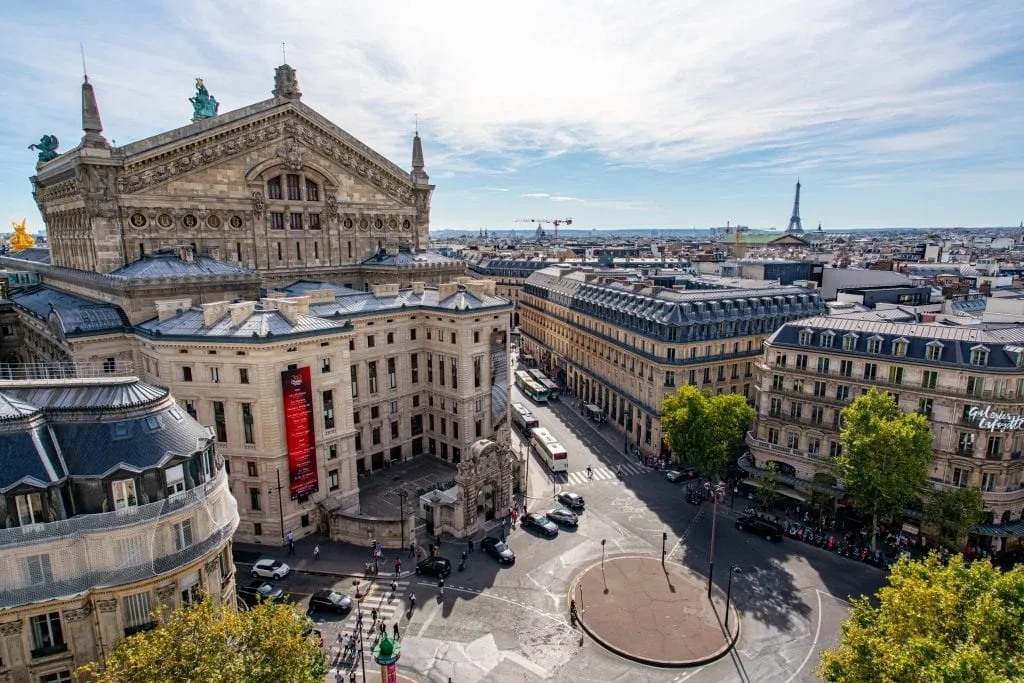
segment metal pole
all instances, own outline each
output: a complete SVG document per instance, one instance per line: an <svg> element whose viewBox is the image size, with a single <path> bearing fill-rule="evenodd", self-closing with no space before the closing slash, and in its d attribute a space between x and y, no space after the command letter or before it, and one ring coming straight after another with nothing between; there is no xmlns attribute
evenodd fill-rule
<svg viewBox="0 0 1024 683"><path fill-rule="evenodd" d="M602 561L601 559L602 573L604 569L605 551L606 539L602 539L601 541L602 551Z"/></svg>
<svg viewBox="0 0 1024 683"><path fill-rule="evenodd" d="M400 530L401 544L403 551L405 548L405 532L404 528L405 510L405 500L408 494L403 488L399 493L400 505L400 513L401 525Z"/></svg>
<svg viewBox="0 0 1024 683"><path fill-rule="evenodd" d="M667 532L663 532L663 538L662 555L661 562L664 569L665 564L666 554Z"/></svg>
<svg viewBox="0 0 1024 683"><path fill-rule="evenodd" d="M711 488L709 483L705 485L713 492L714 499L713 506L713 520L711 536L709 559L708 594L709 599L711 598L712 590L714 561L713 563L716 530L717 514L717 505L720 492L720 487Z"/></svg>
<svg viewBox="0 0 1024 683"><path fill-rule="evenodd" d="M360 640L361 662L360 661L362 672L362 682L366 683L365 660L364 642L363 637L364 626L364 622L361 621L359 631ZM361 610L361 604L360 606L360 612Z"/></svg>
<svg viewBox="0 0 1024 683"><path fill-rule="evenodd" d="M282 541L284 541L286 537L283 512L283 506L281 492L282 487L280 469L276 470L277 482L277 492L279 507L280 524L281 526Z"/></svg>
<svg viewBox="0 0 1024 683"><path fill-rule="evenodd" d="M726 633L728 638L729 613L729 609L731 598L731 586L733 575L737 568L735 565L730 565L729 574L727 585L727 594L725 624Z"/></svg>

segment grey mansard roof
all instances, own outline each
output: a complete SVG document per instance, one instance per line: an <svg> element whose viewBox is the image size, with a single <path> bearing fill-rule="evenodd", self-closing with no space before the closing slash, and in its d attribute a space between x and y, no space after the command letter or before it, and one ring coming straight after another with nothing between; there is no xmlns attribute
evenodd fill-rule
<svg viewBox="0 0 1024 683"><path fill-rule="evenodd" d="M182 260L175 249L162 249L146 254L138 260L113 271L108 275L133 280L207 278L214 276L259 277L254 271L203 255L196 254L190 261Z"/></svg>
<svg viewBox="0 0 1024 683"><path fill-rule="evenodd" d="M42 320L47 321L51 315L55 315L66 336L124 330L129 327L129 323L120 308L112 304L94 300L50 287L46 285L38 285L12 293L10 298L15 305Z"/></svg>
<svg viewBox="0 0 1024 683"><path fill-rule="evenodd" d="M375 255L362 262L361 266L378 266L383 267L429 265L457 265L461 262L430 251L416 252L401 250L398 253Z"/></svg>
<svg viewBox="0 0 1024 683"><path fill-rule="evenodd" d="M830 353L847 353L867 359L915 361L937 366L952 366L982 370L1012 370L1024 372L1018 364L1018 357L1024 353L1024 325L985 324L963 325L949 325L940 323L894 322L885 320L870 311L830 316L821 316L790 322L783 326L770 337L768 342L771 346L818 351L822 349L822 336L834 335L833 345L827 348ZM983 366L970 366L971 351L978 346L989 350L987 365ZM928 345L941 344L941 355L937 361L927 359L926 352ZM906 356L895 356L893 341L905 340L907 344ZM882 340L880 353L868 353L868 339L877 338ZM854 334L855 342L852 350L843 351L842 338ZM800 344L800 333L803 329L811 331L810 344Z"/></svg>
<svg viewBox="0 0 1024 683"><path fill-rule="evenodd" d="M4 254L4 258L25 260L30 262L42 264L51 264L51 253L48 247L31 247L20 251L11 251Z"/></svg>

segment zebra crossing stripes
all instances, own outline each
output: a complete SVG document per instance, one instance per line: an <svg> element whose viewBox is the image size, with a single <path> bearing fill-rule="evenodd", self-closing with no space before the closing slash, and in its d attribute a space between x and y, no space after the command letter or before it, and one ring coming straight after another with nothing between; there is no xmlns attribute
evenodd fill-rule
<svg viewBox="0 0 1024 683"><path fill-rule="evenodd" d="M618 475L614 469L605 467L593 468L593 477L592 481L600 481L616 479ZM586 484L592 480L588 477L586 470L568 473L567 482L575 485ZM622 470L624 476L636 475L650 471L648 468L632 464L622 464Z"/></svg>
<svg viewBox="0 0 1024 683"><path fill-rule="evenodd" d="M411 582L405 578L397 581L397 592L392 595L391 586L391 579L384 577L371 582L368 592L361 599L364 628L368 629L372 624L372 610L377 609L377 621L383 620L388 624L389 630L393 623L399 620L407 606L404 595ZM355 606L342 623L341 629L351 631L355 629L359 608Z"/></svg>

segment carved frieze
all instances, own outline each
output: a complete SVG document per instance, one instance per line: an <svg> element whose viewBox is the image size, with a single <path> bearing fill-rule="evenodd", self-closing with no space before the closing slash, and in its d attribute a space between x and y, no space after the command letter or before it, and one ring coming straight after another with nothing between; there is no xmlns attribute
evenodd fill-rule
<svg viewBox="0 0 1024 683"><path fill-rule="evenodd" d="M307 154L305 149L292 138L288 140L285 146L277 150L276 156L284 161L285 166L290 169L296 171L301 170L305 163Z"/></svg>
<svg viewBox="0 0 1024 683"><path fill-rule="evenodd" d="M158 586L155 590L155 592L159 602L166 603L170 601L176 590L176 583L168 583Z"/></svg>
<svg viewBox="0 0 1024 683"><path fill-rule="evenodd" d="M266 202L262 193L258 191L254 191L252 194L252 211L254 218L261 218L265 216L266 212Z"/></svg>
<svg viewBox="0 0 1024 683"><path fill-rule="evenodd" d="M22 620L0 623L0 636L4 637L15 636L22 632Z"/></svg>
<svg viewBox="0 0 1024 683"><path fill-rule="evenodd" d="M111 613L116 611L117 607L117 600L114 598L98 600L97 599L96 604L97 609L102 613Z"/></svg>
<svg viewBox="0 0 1024 683"><path fill-rule="evenodd" d="M84 620L90 616L93 612L93 608L91 603L85 603L84 605L78 608L64 610L62 614L64 619L69 622L79 622Z"/></svg>

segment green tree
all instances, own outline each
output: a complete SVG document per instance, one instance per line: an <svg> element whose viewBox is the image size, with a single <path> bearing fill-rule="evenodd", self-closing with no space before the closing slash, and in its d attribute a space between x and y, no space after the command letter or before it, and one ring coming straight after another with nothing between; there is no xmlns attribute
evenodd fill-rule
<svg viewBox="0 0 1024 683"><path fill-rule="evenodd" d="M772 506L779 499L779 474L777 466L774 461L769 461L758 475L756 479L758 485L756 496L764 512L769 512Z"/></svg>
<svg viewBox="0 0 1024 683"><path fill-rule="evenodd" d="M313 623L304 615L297 613L295 605L264 601L248 611L238 613L230 606L215 606L210 598L205 598L199 602L176 609L165 618L159 611L153 613L157 628L135 634L119 642L103 664L94 661L77 671L78 680L100 683L172 683L182 681L221 681L231 683L322 683L327 672L327 662L318 636L313 633Z"/></svg>
<svg viewBox="0 0 1024 683"><path fill-rule="evenodd" d="M972 528L981 522L984 517L984 504L982 491L976 487L965 487L933 492L925 503L925 518L936 530L940 544L954 551L958 551Z"/></svg>
<svg viewBox="0 0 1024 683"><path fill-rule="evenodd" d="M841 434L842 454L836 460L838 471L846 480L847 490L858 507L869 513L872 519L871 544L875 548L879 521L886 521L903 512L910 501L927 484L927 472L932 453L932 435L926 418L919 413L904 414L890 395L872 389L842 411L844 426Z"/></svg>
<svg viewBox="0 0 1024 683"><path fill-rule="evenodd" d="M684 385L674 394L666 397L662 404L662 428L674 453L680 461L694 463L705 475L721 478L725 475L730 451L741 444L744 433L756 414L743 395L737 394L712 395L708 392L703 392L690 385Z"/></svg>
<svg viewBox="0 0 1024 683"><path fill-rule="evenodd" d="M823 653L818 676L835 683L923 683L937 681L948 683L991 683L1024 680L1024 568L1018 567L1005 574L985 560L965 566L962 556L954 556L944 565L934 553L922 561L901 560L890 573L887 585L877 593L877 607L866 596L854 599L849 618L842 624L840 643L833 649Z"/></svg>

